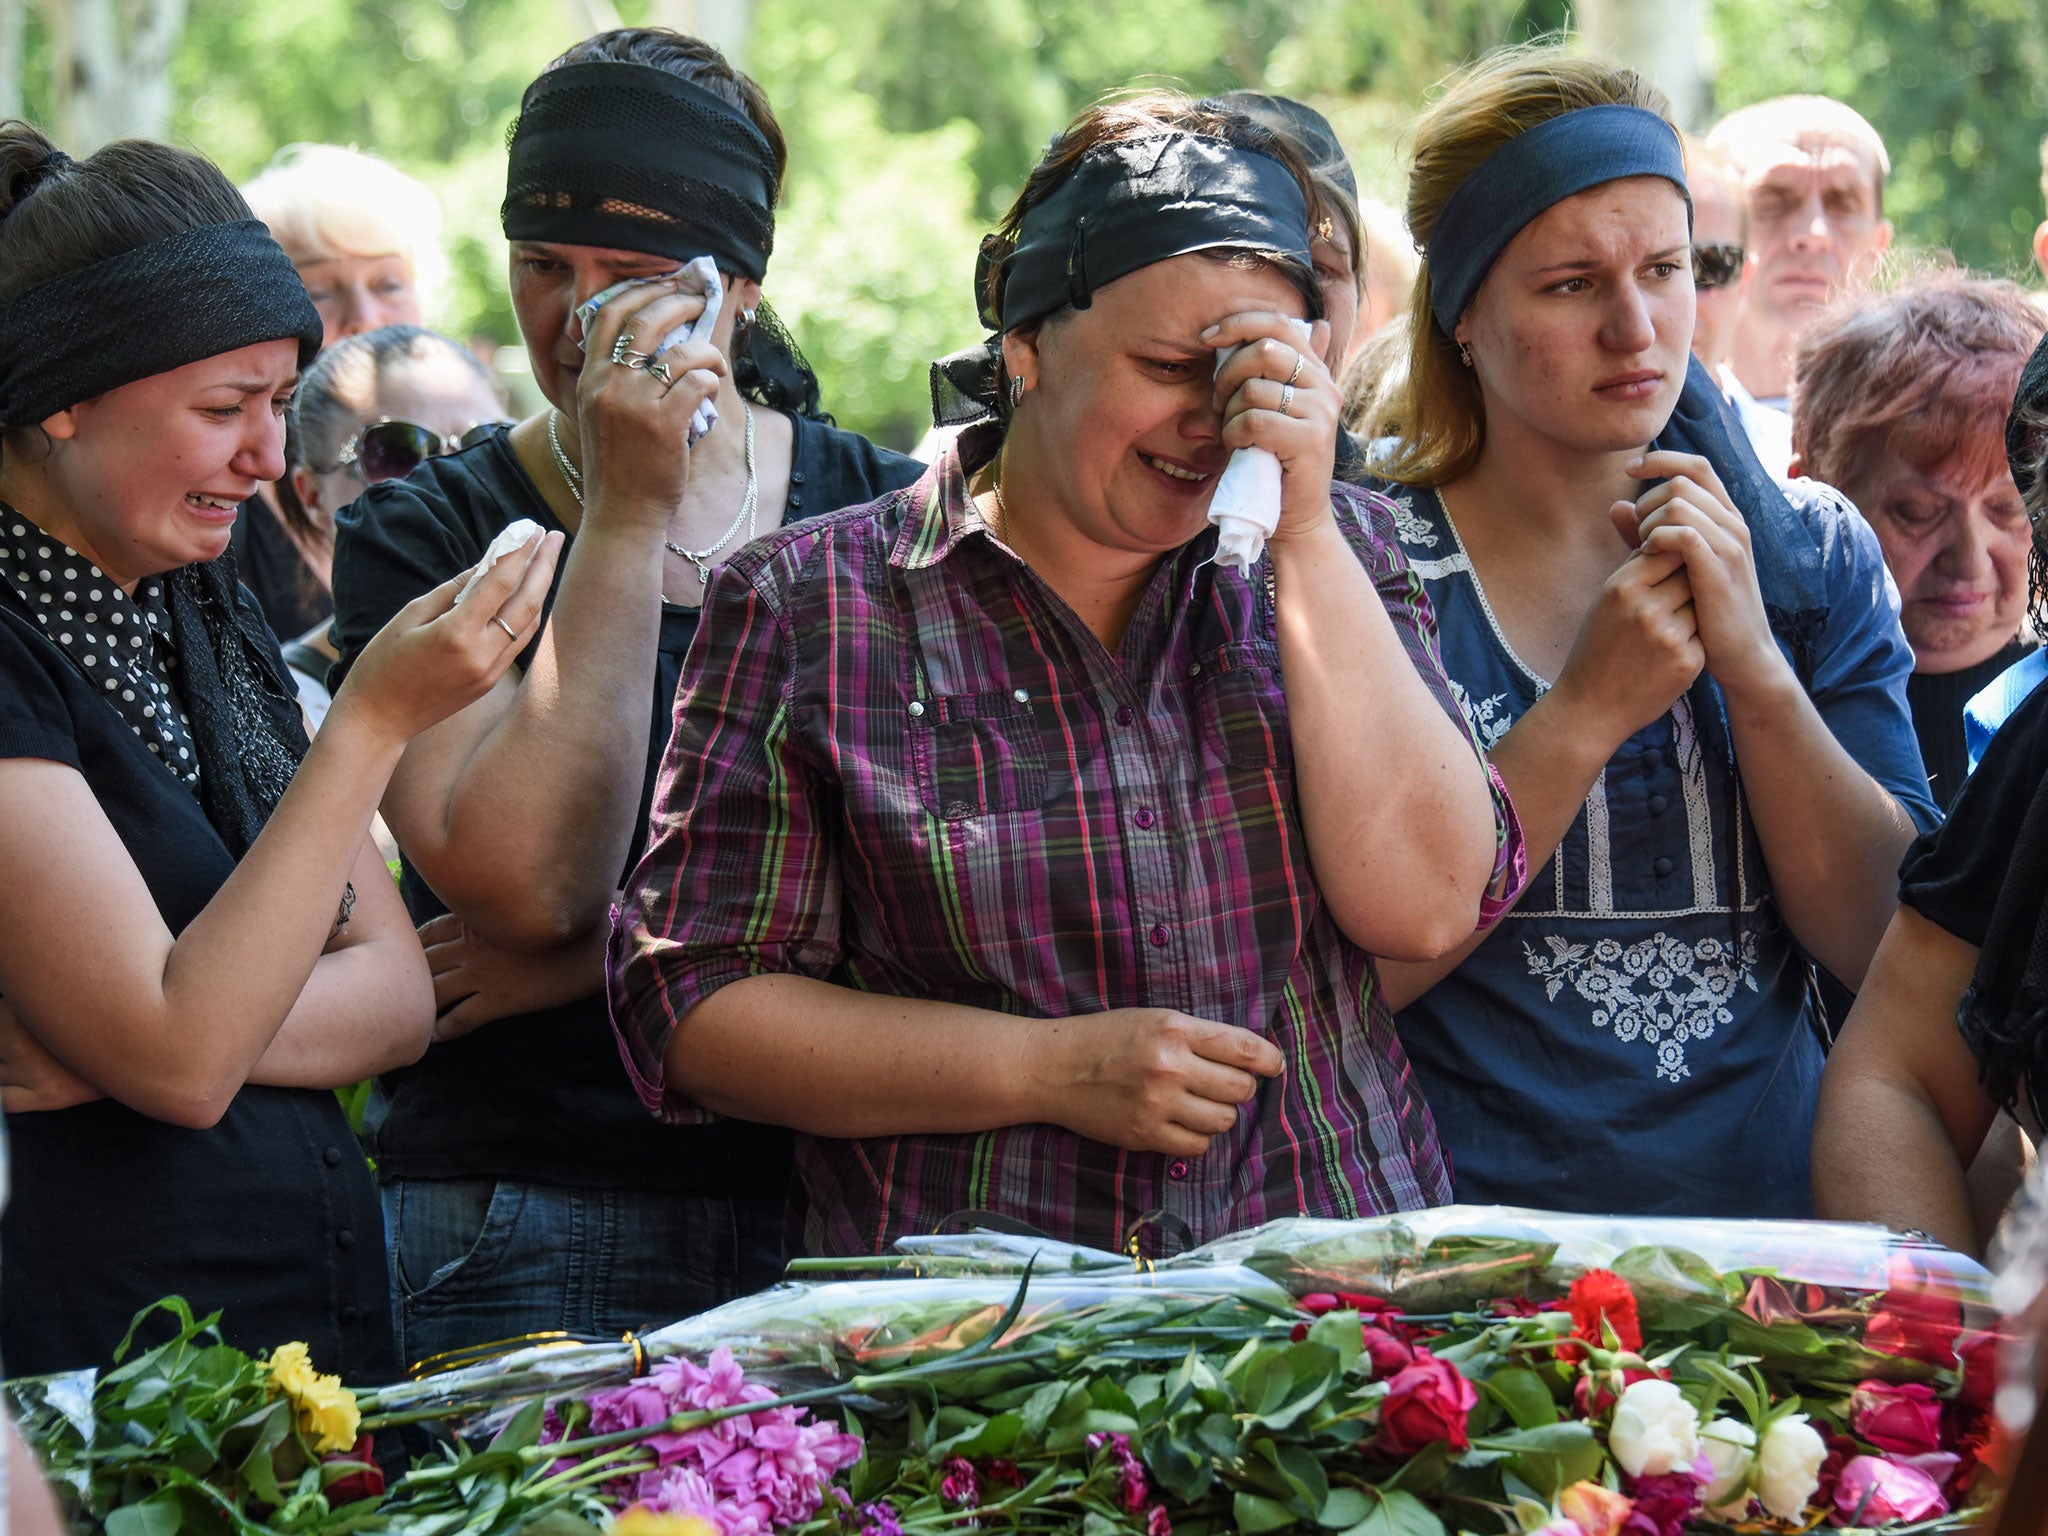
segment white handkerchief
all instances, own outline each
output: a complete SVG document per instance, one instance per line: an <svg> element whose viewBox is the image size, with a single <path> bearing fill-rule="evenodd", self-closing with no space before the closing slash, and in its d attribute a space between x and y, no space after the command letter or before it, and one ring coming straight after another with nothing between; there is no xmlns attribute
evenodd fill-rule
<svg viewBox="0 0 2048 1536"><path fill-rule="evenodd" d="M1207 519L1220 530L1214 562L1244 571L1259 560L1280 516L1283 475L1279 460L1266 449L1251 447L1234 451L1213 493ZM1234 346L1217 352L1216 366L1218 373L1240 347ZM1295 321L1305 347L1312 333L1305 322Z"/></svg>
<svg viewBox="0 0 2048 1536"><path fill-rule="evenodd" d="M581 345L597 312L613 298L636 287L678 277L682 290L702 293L705 306L697 318L668 332L651 350L644 345L645 338L635 337L635 348L658 360L667 349L682 343L708 339L717 325L724 295L721 276L712 257L702 255L662 278L635 278L610 286L579 306L575 312ZM714 401L707 397L693 414L687 440L692 446L717 423L718 415Z"/></svg>
<svg viewBox="0 0 2048 1536"><path fill-rule="evenodd" d="M455 602L459 605L498 563L502 559L520 550L533 535L541 531L540 525L532 519L519 519L508 525L491 541L482 558L458 593Z"/></svg>

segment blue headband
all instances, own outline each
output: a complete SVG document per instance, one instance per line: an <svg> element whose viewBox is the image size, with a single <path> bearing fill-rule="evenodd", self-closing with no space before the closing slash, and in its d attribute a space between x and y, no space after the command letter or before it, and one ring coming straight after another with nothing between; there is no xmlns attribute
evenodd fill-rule
<svg viewBox="0 0 2048 1536"><path fill-rule="evenodd" d="M1657 114L1630 105L1603 105L1576 110L1549 120L1504 143L1467 176L1448 200L1431 233L1427 251L1433 316L1448 336L1511 239L1539 215L1568 197L1613 180L1644 175L1665 177L1689 198L1680 141L1674 128Z"/></svg>

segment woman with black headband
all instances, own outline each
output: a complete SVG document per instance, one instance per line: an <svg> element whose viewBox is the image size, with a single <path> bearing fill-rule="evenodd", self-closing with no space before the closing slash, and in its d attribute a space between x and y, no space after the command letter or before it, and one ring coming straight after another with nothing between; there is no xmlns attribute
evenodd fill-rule
<svg viewBox="0 0 2048 1536"><path fill-rule="evenodd" d="M513 302L548 410L369 493L340 516L335 633L345 669L391 610L468 562L516 518L571 533L542 634L493 693L414 745L395 778L384 812L405 856L404 887L436 968L443 1036L421 1064L384 1077L370 1119L387 1212L406 1358L549 1328L607 1335L686 1314L777 1279L790 1166L788 1132L761 1126L660 1127L645 1115L621 1069L603 1001L602 946L613 895L637 854L705 575L759 533L908 484L920 466L833 427L819 411L816 384L761 300L786 152L761 90L706 44L654 29L600 34L566 53L529 88L512 138L505 209ZM663 345L683 327L702 328L701 280L677 273L702 256L717 267L724 298L708 335Z"/></svg>
<svg viewBox="0 0 2048 1536"><path fill-rule="evenodd" d="M1157 1255L1285 1213L1360 1214L1445 1201L1449 1177L1376 989L1371 953L1426 956L1457 943L1518 884L1519 839L1434 661L1426 609L1379 502L1331 481L1338 408L1308 251L1312 184L1294 149L1241 115L1156 92L1089 108L1054 142L984 255L976 289L995 337L938 372L941 418L975 423L909 491L754 545L721 575L684 686L651 839L613 942L612 1009L649 1107L676 1119L710 1111L797 1127L809 1249L869 1252L974 1207L1067 1239ZM1233 449L1272 453L1279 523L1250 568L1222 564L1206 517Z"/></svg>
<svg viewBox="0 0 2048 1536"><path fill-rule="evenodd" d="M2048 1106L2048 760L2048 689L2036 685L1998 729L1941 827L1916 842L1901 867L1898 908L1826 1070L1814 1136L1814 1189L1820 1215L1923 1231L1958 1251L1980 1252L1992 1233L1978 1228L1965 1175L2002 1107L2038 1141ZM2037 346L2022 372L2005 430L2006 460L2033 529L2031 618L2040 630L2048 617L2048 341Z"/></svg>
<svg viewBox="0 0 2048 1536"><path fill-rule="evenodd" d="M277 647L225 554L238 502L283 472L284 407L322 331L292 264L216 168L183 150L124 140L74 165L31 127L0 124L0 906L0 1072L13 1142L14 1191L0 1228L0 1354L24 1375L107 1363L137 1310L170 1293L223 1316L225 1336L247 1348L305 1339L321 1369L379 1380L394 1368L376 1192L332 1089L420 1055L433 1018L430 977L387 872L365 832L407 739L485 692L536 630L556 545L538 538L492 569L458 606L454 579L407 605L368 646L310 749Z"/></svg>
<svg viewBox="0 0 2048 1536"><path fill-rule="evenodd" d="M1393 475L1403 547L1428 585L1453 686L1523 816L1533 856L1549 860L1501 927L1439 962L1382 967L1406 1046L1453 1158L1460 1200L1593 1210L1791 1216L1810 1210L1806 1152L1823 1052L1810 1000L1809 958L1857 984L1895 903L1897 854L1935 818L1903 694L1912 665L1875 538L1840 496L1816 484L1783 491L1760 468L1689 349L1693 320L1686 171L1664 98L1633 72L1548 48L1505 51L1456 79L1418 125L1407 216L1425 247Z"/></svg>

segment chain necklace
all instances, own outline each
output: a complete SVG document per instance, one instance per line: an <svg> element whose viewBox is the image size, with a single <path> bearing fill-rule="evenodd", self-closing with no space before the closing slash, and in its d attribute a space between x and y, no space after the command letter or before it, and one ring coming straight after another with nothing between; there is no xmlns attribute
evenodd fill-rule
<svg viewBox="0 0 2048 1536"><path fill-rule="evenodd" d="M690 550L671 540L663 539L665 549L691 562L696 571L701 589L708 588L710 568L707 562L730 542L744 522L750 541L756 534L759 491L756 461L756 419L750 402L742 401L745 414L744 452L746 483L741 505L732 523L714 543L698 551ZM579 509L584 506L583 477L568 457L562 445L558 431L559 411L551 409L548 424L548 438L553 457Z"/></svg>

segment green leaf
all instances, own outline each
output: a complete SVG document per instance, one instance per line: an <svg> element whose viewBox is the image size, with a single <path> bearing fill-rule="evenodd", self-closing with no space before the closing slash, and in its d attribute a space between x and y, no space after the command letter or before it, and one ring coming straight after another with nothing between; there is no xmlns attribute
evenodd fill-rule
<svg viewBox="0 0 2048 1536"><path fill-rule="evenodd" d="M1362 1319L1356 1311L1340 1310L1326 1313L1311 1324L1307 1336L1309 1341L1333 1350L1338 1356L1340 1371L1348 1371L1362 1354Z"/></svg>
<svg viewBox="0 0 2048 1536"><path fill-rule="evenodd" d="M1281 1529L1296 1524L1298 1516L1283 1502L1257 1494L1237 1492L1233 1500L1233 1513L1237 1529L1244 1536Z"/></svg>
<svg viewBox="0 0 2048 1536"><path fill-rule="evenodd" d="M1291 1444L1282 1446L1267 1438L1254 1441L1254 1448L1275 1470L1300 1503L1302 1512L1311 1517L1319 1515L1329 1495L1327 1475L1319 1458L1305 1447Z"/></svg>
<svg viewBox="0 0 2048 1536"><path fill-rule="evenodd" d="M1507 1452L1508 1466L1532 1488L1549 1497L1575 1481L1598 1478L1604 1455L1590 1425L1574 1420L1487 1437L1474 1443L1474 1451Z"/></svg>
<svg viewBox="0 0 2048 1536"><path fill-rule="evenodd" d="M538 1444L542 1430L545 1410L545 1400L537 1397L520 1408L490 1442L489 1452L518 1452Z"/></svg>
<svg viewBox="0 0 2048 1536"><path fill-rule="evenodd" d="M141 1502L112 1510L105 1519L106 1536L175 1536L184 1520L177 1493L165 1490Z"/></svg>
<svg viewBox="0 0 2048 1536"><path fill-rule="evenodd" d="M1339 1487L1331 1491L1323 1506L1318 1522L1327 1529L1346 1530L1363 1522L1372 1510L1373 1502L1364 1491L1355 1487Z"/></svg>
<svg viewBox="0 0 2048 1536"><path fill-rule="evenodd" d="M1155 1480L1183 1503L1192 1503L1202 1497L1213 1483L1214 1469L1211 1459L1198 1447L1173 1434L1156 1434L1146 1442L1144 1459Z"/></svg>
<svg viewBox="0 0 2048 1536"><path fill-rule="evenodd" d="M1377 1506L1362 1520L1348 1529L1343 1536L1446 1536L1442 1520L1420 1499L1407 1491L1367 1487L1360 1491Z"/></svg>
<svg viewBox="0 0 2048 1536"><path fill-rule="evenodd" d="M932 1456L984 1456L999 1457L1007 1455L1023 1434L1024 1422L1020 1413L1008 1412L976 1422L934 1448Z"/></svg>
<svg viewBox="0 0 2048 1536"><path fill-rule="evenodd" d="M1045 1383L1032 1392L1021 1410L1021 1419L1024 1433L1034 1440L1042 1437L1053 1414L1059 1406L1067 1391L1067 1382L1056 1379Z"/></svg>
<svg viewBox="0 0 2048 1536"><path fill-rule="evenodd" d="M1558 1407L1549 1390L1535 1371L1525 1368L1510 1368L1499 1372L1481 1384L1484 1391L1503 1407L1518 1429L1528 1429L1556 1423L1560 1416Z"/></svg>

